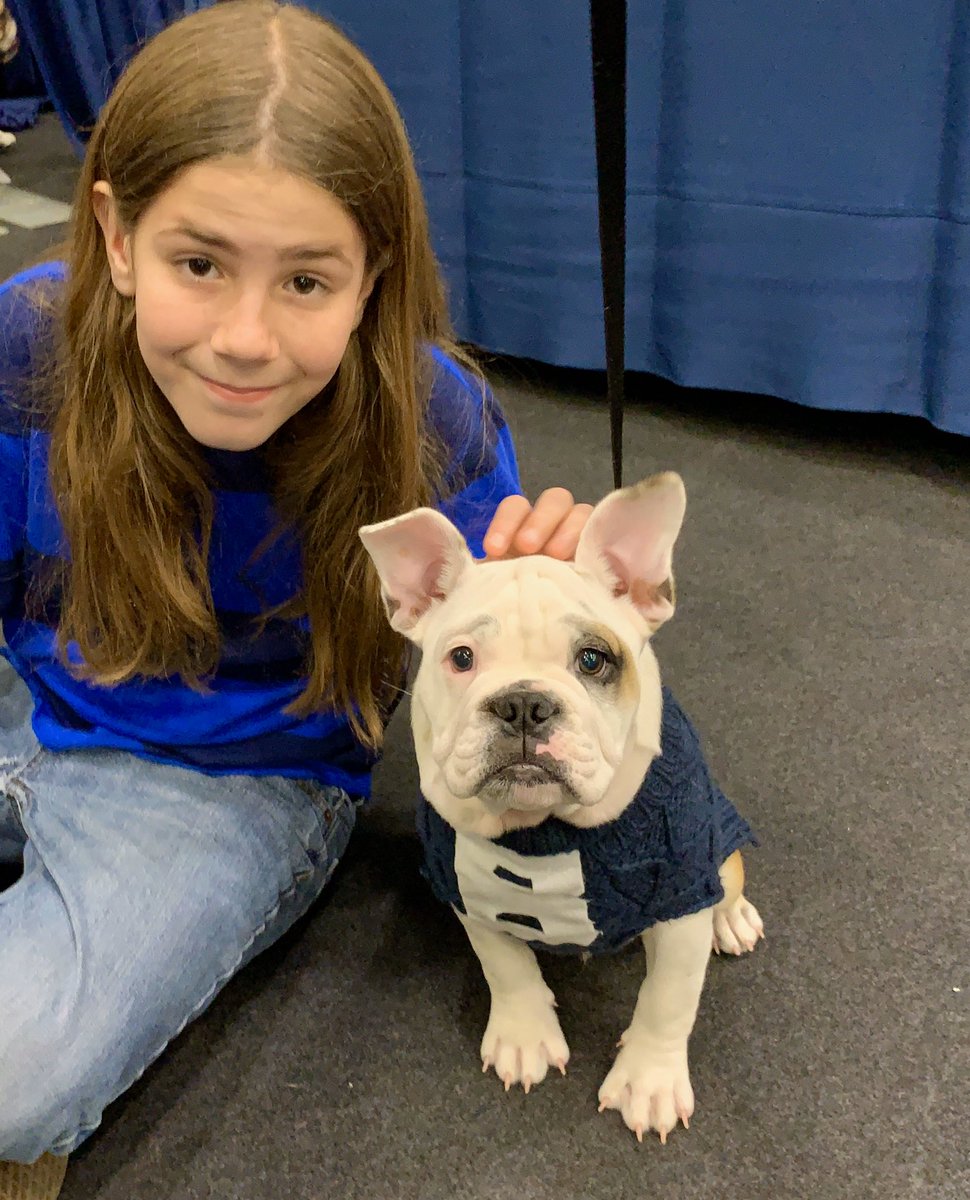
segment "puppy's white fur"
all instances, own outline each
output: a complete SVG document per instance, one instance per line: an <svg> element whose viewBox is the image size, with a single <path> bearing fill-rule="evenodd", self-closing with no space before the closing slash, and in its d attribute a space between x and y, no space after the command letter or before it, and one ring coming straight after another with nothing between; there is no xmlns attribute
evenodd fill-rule
<svg viewBox="0 0 970 1200"><path fill-rule="evenodd" d="M412 701L412 721L423 794L458 833L488 839L556 817L579 828L612 821L630 804L659 750L662 704L659 667L649 637L673 612L672 553L686 507L681 478L667 473L611 494L595 508L581 537L573 564L538 555L496 562L473 561L459 532L440 513L424 508L360 532L380 575L390 622L423 649ZM638 1137L652 1127L664 1140L679 1118L686 1124L694 1108L686 1052L712 944L737 953L753 947L761 933L761 918L742 894L743 873L737 852L722 869L726 898L714 909L652 926L643 936L649 969L620 1052L600 1091L601 1108L617 1108ZM506 1083L522 1082L526 1090L543 1079L550 1064L564 1071L569 1052L534 953L521 939L459 913L483 969L492 994L491 1014L482 1045L482 1058ZM509 697L522 739L501 715ZM522 702L533 705L534 722L522 716Z"/></svg>

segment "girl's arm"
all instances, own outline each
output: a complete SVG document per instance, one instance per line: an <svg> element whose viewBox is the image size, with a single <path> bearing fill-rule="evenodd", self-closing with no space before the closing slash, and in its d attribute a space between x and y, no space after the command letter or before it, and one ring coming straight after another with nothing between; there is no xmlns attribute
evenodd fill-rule
<svg viewBox="0 0 970 1200"><path fill-rule="evenodd" d="M30 376L33 342L37 319L24 284L43 272L39 269L22 274L0 285L0 631L5 620L22 614L24 579L24 544L27 502L27 458L30 424L27 399L23 396L24 380Z"/></svg>
<svg viewBox="0 0 970 1200"><path fill-rule="evenodd" d="M4 620L21 614L23 587L23 524L22 510L24 502L24 466L23 439L5 428L2 396L0 396L0 635L2 635Z"/></svg>
<svg viewBox="0 0 970 1200"><path fill-rule="evenodd" d="M565 487L544 490L534 506L523 496L513 442L503 412L490 389L470 377L459 365L436 348L431 352L438 366L431 402L431 417L438 434L453 455L451 469L461 477L463 486L443 500L439 507L464 534L474 556L494 558L540 552L564 560L572 557L581 531L591 511L591 505L577 504Z"/></svg>

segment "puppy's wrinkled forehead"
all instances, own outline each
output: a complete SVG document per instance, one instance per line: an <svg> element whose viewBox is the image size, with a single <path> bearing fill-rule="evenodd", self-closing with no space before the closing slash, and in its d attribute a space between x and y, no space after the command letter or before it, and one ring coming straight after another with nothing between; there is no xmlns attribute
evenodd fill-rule
<svg viewBox="0 0 970 1200"><path fill-rule="evenodd" d="M484 643L499 639L510 649L514 647L532 655L553 654L566 640L592 634L604 640L619 654L623 644L632 645L637 636L618 605L602 587L578 573L571 564L539 555L512 560L477 564L462 581L436 615L433 637L439 643L464 636Z"/></svg>

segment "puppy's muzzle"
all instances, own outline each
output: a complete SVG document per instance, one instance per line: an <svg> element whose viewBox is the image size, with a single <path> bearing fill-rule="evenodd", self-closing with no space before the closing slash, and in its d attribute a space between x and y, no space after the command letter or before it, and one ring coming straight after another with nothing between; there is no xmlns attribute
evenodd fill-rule
<svg viewBox="0 0 970 1200"><path fill-rule="evenodd" d="M514 789L516 807L545 806L549 797L540 789L551 784L571 792L564 764L551 755L545 745L553 735L563 711L561 703L549 694L520 685L514 685L483 700L481 710L493 719L493 731L488 748L483 781L493 798L506 802ZM536 789L534 797L529 796Z"/></svg>

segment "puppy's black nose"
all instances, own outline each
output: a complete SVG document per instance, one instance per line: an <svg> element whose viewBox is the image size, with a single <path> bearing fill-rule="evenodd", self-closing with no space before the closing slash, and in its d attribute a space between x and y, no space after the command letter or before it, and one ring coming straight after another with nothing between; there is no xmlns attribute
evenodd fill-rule
<svg viewBox="0 0 970 1200"><path fill-rule="evenodd" d="M510 733L532 735L538 735L544 732L543 727L550 719L561 712L561 707L543 693L532 691L513 691L492 697L485 705L486 709L498 718Z"/></svg>

